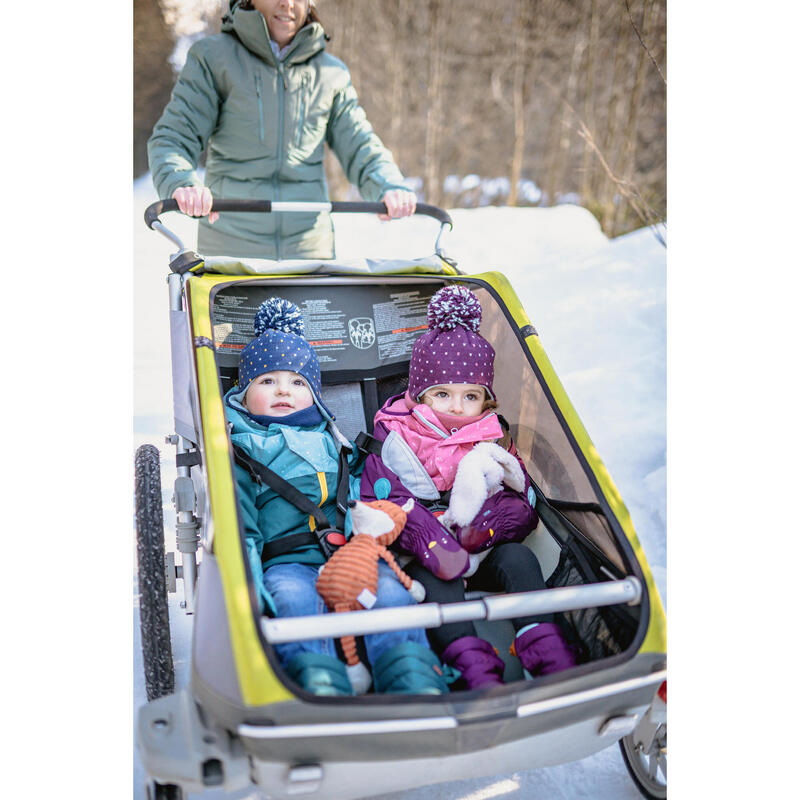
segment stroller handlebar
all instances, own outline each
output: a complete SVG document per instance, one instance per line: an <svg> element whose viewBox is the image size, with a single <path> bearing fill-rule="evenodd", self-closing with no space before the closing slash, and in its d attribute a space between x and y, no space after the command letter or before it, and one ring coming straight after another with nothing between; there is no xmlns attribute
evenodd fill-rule
<svg viewBox="0 0 800 800"><path fill-rule="evenodd" d="M388 210L383 202L283 202L263 200L228 199L214 199L213 210L220 212L249 212L258 213L289 212L298 213L307 212L362 213L386 214ZM160 222L159 215L166 212L179 210L176 199L166 199L154 202L145 210L144 218L148 228L153 228L154 223ZM453 225L450 215L439 207L423 203L418 203L414 214L429 216L439 221L442 226L447 225L452 229Z"/></svg>

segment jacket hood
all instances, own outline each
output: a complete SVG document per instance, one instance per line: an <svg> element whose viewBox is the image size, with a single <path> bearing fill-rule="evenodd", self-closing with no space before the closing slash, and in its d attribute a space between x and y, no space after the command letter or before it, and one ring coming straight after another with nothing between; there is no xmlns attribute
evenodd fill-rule
<svg viewBox="0 0 800 800"><path fill-rule="evenodd" d="M240 8L237 2L231 2L229 9L222 18L221 31L229 33L233 33L245 47L256 55L272 64L277 66L278 61L271 48L268 28L262 13L254 9L248 10ZM288 51L283 60L286 64L303 63L325 48L324 30L319 23L313 22L306 25L299 30L288 47Z"/></svg>

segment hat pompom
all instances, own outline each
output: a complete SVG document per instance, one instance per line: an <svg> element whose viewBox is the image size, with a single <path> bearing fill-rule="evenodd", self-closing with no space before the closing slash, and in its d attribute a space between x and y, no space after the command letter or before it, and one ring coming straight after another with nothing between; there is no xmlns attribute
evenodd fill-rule
<svg viewBox="0 0 800 800"><path fill-rule="evenodd" d="M435 293L428 304L427 317L428 326L431 330L438 329L442 331L454 330L459 325L477 334L482 318L482 310L478 298L466 287L458 285L444 287Z"/></svg>
<svg viewBox="0 0 800 800"><path fill-rule="evenodd" d="M272 329L285 333L292 333L302 336L304 335L304 322L301 311L296 304L283 298L273 297L263 302L256 313L253 324L256 335L261 335L266 331Z"/></svg>

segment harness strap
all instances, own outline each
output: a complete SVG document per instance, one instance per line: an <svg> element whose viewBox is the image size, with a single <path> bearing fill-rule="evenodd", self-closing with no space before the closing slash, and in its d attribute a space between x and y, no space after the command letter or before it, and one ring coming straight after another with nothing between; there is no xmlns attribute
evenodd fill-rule
<svg viewBox="0 0 800 800"><path fill-rule="evenodd" d="M270 560L279 556L291 553L295 550L305 546L319 544L317 537L309 531L288 535L272 541L265 542L262 549L261 558L262 564Z"/></svg>
<svg viewBox="0 0 800 800"><path fill-rule="evenodd" d="M314 532L308 531L288 535L263 544L261 558L262 564L280 556L291 553L305 546L314 545L320 547L327 560L336 550L346 542L344 535L340 530L333 528L327 528L323 530Z"/></svg>
<svg viewBox="0 0 800 800"><path fill-rule="evenodd" d="M442 511L446 510L448 508L450 501L451 490L440 493L440 498L431 500L423 499L419 499L415 498L415 502L419 503L428 509L433 512Z"/></svg>
<svg viewBox="0 0 800 800"><path fill-rule="evenodd" d="M370 434L364 432L360 432L355 439L356 446L364 455L372 454L380 456L383 443Z"/></svg>
<svg viewBox="0 0 800 800"><path fill-rule="evenodd" d="M317 526L323 529L330 527L330 523L323 511L304 494L291 484L269 468L252 458L239 446L234 443L233 448L235 461L250 473L251 477L258 483L267 486L300 510L314 518Z"/></svg>
<svg viewBox="0 0 800 800"><path fill-rule="evenodd" d="M349 493L349 465L348 458L350 451L343 447L339 451L339 459L338 482L336 496L337 527L344 531L345 516L347 512L347 505Z"/></svg>

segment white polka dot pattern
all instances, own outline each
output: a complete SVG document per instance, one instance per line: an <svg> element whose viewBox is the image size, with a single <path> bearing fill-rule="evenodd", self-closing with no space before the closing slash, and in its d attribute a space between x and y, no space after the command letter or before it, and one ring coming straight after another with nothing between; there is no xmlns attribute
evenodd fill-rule
<svg viewBox="0 0 800 800"><path fill-rule="evenodd" d="M418 399L420 393L434 385L453 383L472 383L485 386L492 396L494 349L478 332L482 314L480 303L475 295L464 286L448 286L438 291L432 298L428 307L428 318L429 330L417 339L413 348L409 369L409 392L412 398Z"/></svg>

